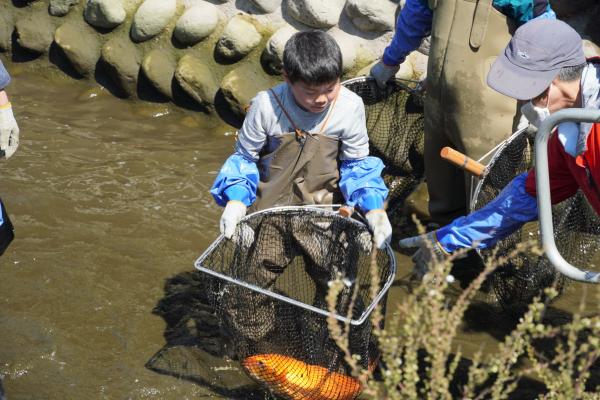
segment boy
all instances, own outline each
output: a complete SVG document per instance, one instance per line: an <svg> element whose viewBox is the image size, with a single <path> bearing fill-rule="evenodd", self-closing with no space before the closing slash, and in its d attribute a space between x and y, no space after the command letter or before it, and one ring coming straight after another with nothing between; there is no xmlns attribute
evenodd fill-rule
<svg viewBox="0 0 600 400"><path fill-rule="evenodd" d="M383 207L388 192L381 176L383 161L369 155L364 106L360 97L340 85L342 70L341 51L332 37L321 31L297 32L286 44L283 57L283 74L285 82L267 91L262 91L254 98L239 134L235 153L227 159L210 191L218 204L225 207L220 222L221 233L231 239L239 222L245 215L249 206L257 210L284 205L331 204L343 202L364 212L378 249L390 240L392 229Z"/></svg>

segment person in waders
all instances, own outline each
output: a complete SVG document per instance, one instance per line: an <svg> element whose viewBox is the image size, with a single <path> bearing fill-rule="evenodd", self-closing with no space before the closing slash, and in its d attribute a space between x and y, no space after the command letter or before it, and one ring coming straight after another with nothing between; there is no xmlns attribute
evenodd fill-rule
<svg viewBox="0 0 600 400"><path fill-rule="evenodd" d="M487 82L490 87L504 95L524 102L522 111L536 128L550 114L566 108L583 108L600 109L600 58L585 59L581 36L566 23L558 20L538 20L527 23L518 29L506 48L494 63L487 77ZM433 243L433 252L438 258L463 248L489 248L518 229L527 222L538 219L538 206L536 197L535 168L514 178L495 199L482 208L443 227L426 235L400 240L400 247L418 247L417 251L413 257L417 268L425 272L431 262L432 254L425 242ZM548 158L551 200L555 204L575 195L580 189L596 213L600 216L600 123L586 123L564 122L558 125L548 142Z"/></svg>
<svg viewBox="0 0 600 400"><path fill-rule="evenodd" d="M518 124L518 102L488 88L485 82L485 77L494 60L509 40L512 32L519 26L534 18L556 18L547 0L407 0L398 17L395 35L391 43L385 50L382 59L371 70L371 75L382 86L397 73L408 54L418 48L425 37L431 35L426 84L425 117L425 147L424 151L425 173L429 195L429 209L432 225L445 225L458 216L466 214L470 192L470 177L440 157L440 150L448 145L477 161L513 132Z"/></svg>
<svg viewBox="0 0 600 400"><path fill-rule="evenodd" d="M300 205L323 205L344 203L361 211L373 236L375 246L382 249L389 241L393 232L384 207L388 191L381 176L384 165L380 159L369 155L369 146L364 105L361 98L340 84L343 67L340 48L331 36L322 31L305 31L294 34L285 45L283 57L283 74L285 81L269 90L260 92L254 97L238 135L235 153L226 160L210 191L218 204L225 207L220 220L221 233L227 238L238 240L242 230L238 224L248 211L257 211L277 206ZM252 246L247 257L248 281L269 290L295 257L302 256L308 273L317 286L317 295L322 301L327 291L327 282L335 278L334 265L322 265L314 260L324 259L310 250L332 252L336 249L313 246L317 233L327 235L327 227L306 228L313 223L309 216L292 220L292 237L285 237L282 228L266 222L252 233ZM272 330L276 319L273 299L245 290L232 287L226 299L231 325L246 337L258 340ZM250 304L254 305L253 312L245 313ZM351 253L345 250L344 257Z"/></svg>
<svg viewBox="0 0 600 400"><path fill-rule="evenodd" d="M7 159L11 157L17 150L19 143L19 128L13 114L11 105L5 89L10 82L10 76L2 63L0 61L0 158ZM0 198L0 255L2 255L14 238L13 226L9 218L2 200Z"/></svg>
<svg viewBox="0 0 600 400"><path fill-rule="evenodd" d="M262 91L254 98L238 135L235 153L226 160L210 190L218 205L225 206L220 222L221 233L231 239L239 221L244 217L249 207L255 211L277 206L345 203L362 211L373 234L376 246L381 248L391 238L391 226L383 207L388 191L380 174L384 166L379 158L370 156L364 106L361 97L341 86L342 62L341 51L331 35L318 31L297 32L286 44L283 57L283 74L285 82L267 91Z"/></svg>

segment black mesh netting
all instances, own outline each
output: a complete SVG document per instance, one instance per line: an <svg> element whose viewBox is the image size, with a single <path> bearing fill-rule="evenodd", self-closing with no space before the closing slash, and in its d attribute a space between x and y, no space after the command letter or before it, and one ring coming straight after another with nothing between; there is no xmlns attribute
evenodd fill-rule
<svg viewBox="0 0 600 400"><path fill-rule="evenodd" d="M367 308L372 302L370 297L371 267L371 236L364 224L329 211L300 207L272 209L250 215L240 223L234 240L221 240L199 260L199 265L234 280L214 280L209 292L209 302L214 308L223 332L234 339L233 357L242 362L247 373L281 396L296 399L291 391L312 398L311 394L323 396L325 391L332 396L315 398L338 399L354 398L347 393L359 394L356 380L345 376L349 373L343 360L343 354L330 335L325 316L275 297L281 296L326 312L328 308L325 298L328 292L328 283L339 277L345 284L336 304L336 314L359 321L367 312ZM377 356L371 323L367 320L360 324L350 325L349 346L352 354L359 355L365 369ZM391 252L379 251L377 255L377 267L380 280L385 283L392 278L394 261ZM271 292L265 293L250 289L248 285ZM379 304L385 304L385 297Z"/></svg>
<svg viewBox="0 0 600 400"><path fill-rule="evenodd" d="M189 273L170 279L165 288L166 295L153 311L165 319L167 344L148 361L147 367L155 371L195 381L229 397L252 399L265 397L248 385L247 375L261 383L278 397L290 399L354 399L360 391L357 381L351 377L342 353L330 336L325 316L276 298L280 296L326 311L327 282L341 274L346 285L336 304L336 314L354 320L349 332L349 350L360 357L362 368L373 368L378 355L369 320L356 324L361 317L365 318L371 303L370 291L371 237L365 225L324 210L298 208L284 212L266 211L249 216L239 227L234 241L220 240L206 251L202 266L231 278L236 283L204 273ZM371 78L357 78L343 84L364 99L371 154L380 157L386 166L383 175L389 189L388 212L394 226L400 226L404 201L423 177L423 98L401 82L391 82L385 90L380 90ZM390 250L378 251L376 264L381 281L391 283L395 261ZM270 291L271 296L238 284L242 282ZM378 303L385 308L385 294Z"/></svg>
<svg viewBox="0 0 600 400"><path fill-rule="evenodd" d="M562 256L573 265L590 270L599 270L594 264L600 260L600 219L580 191L573 197L553 206L553 218L555 241ZM566 282L565 278L554 269L545 256L538 256L531 253L525 253L511 259L508 263L497 270L490 278L490 284L497 299L504 309L512 313L520 314L535 296L542 294L543 289L557 282L557 288L561 291ZM502 147L498 151L488 166L488 173L479 184L474 194L475 198L474 209L479 209L496 197L505 186L516 176L529 170L534 164L533 153L534 135L525 130L517 133ZM498 254L503 255L512 251L517 243L532 240L539 241L538 221L525 225L519 230L498 243L495 248L499 250ZM493 250L486 250L481 252L484 257L490 255Z"/></svg>
<svg viewBox="0 0 600 400"><path fill-rule="evenodd" d="M356 93L362 98L365 105L368 132L370 141L370 154L382 158L385 168L382 175L389 190L387 210L391 223L395 228L407 225L406 217L403 212L404 202L408 196L423 179L424 171L423 153L424 145L424 125L423 94L414 90L415 82L398 80L388 82L387 87L383 90L378 87L373 79L368 77L361 77L343 83L345 87Z"/></svg>

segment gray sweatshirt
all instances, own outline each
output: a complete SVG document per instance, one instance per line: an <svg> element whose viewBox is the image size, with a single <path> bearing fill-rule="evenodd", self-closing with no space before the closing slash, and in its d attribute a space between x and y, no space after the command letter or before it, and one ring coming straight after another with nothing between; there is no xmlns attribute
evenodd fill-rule
<svg viewBox="0 0 600 400"><path fill-rule="evenodd" d="M337 138L340 142L340 160L348 160L361 159L369 156L369 141L367 131L364 105L360 97L346 88L341 87L334 109L323 134ZM258 154L266 143L268 136L276 136L284 133L293 132L293 127L269 91L261 91L254 98L243 125L238 134L238 140L237 151L248 158L258 160ZM303 110L296 103L288 84L283 83L273 88L283 106L299 128L311 133L318 133L325 120L330 107L320 113L314 113Z"/></svg>

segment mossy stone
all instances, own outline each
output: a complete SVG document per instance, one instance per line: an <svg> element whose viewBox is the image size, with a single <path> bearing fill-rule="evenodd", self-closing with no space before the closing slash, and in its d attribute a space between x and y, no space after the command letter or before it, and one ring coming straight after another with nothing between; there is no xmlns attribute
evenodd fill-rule
<svg viewBox="0 0 600 400"><path fill-rule="evenodd" d="M252 98L260 91L265 90L281 82L279 78L266 74L260 67L252 63L246 63L233 70L224 77L221 83L221 89L224 96L232 111L239 116L245 115L245 108L249 105Z"/></svg>
<svg viewBox="0 0 600 400"><path fill-rule="evenodd" d="M136 46L127 38L115 37L107 42L102 48L101 54L110 75L114 82L119 85L126 95L131 96L137 93L137 81L141 63L141 55Z"/></svg>
<svg viewBox="0 0 600 400"><path fill-rule="evenodd" d="M18 37L18 42L22 47L39 54L47 53L54 38L54 27L50 18L45 8L43 9L30 12L23 15L16 22L15 27Z"/></svg>
<svg viewBox="0 0 600 400"><path fill-rule="evenodd" d="M180 60L175 73L175 77L182 88L187 93L199 103L206 106L214 104L214 99L219 87L211 71L205 63L199 59L189 54L185 54Z"/></svg>
<svg viewBox="0 0 600 400"><path fill-rule="evenodd" d="M55 42L62 50L77 72L84 76L92 76L101 54L101 45L96 33L81 20L78 21L71 21L66 23L58 28L55 33Z"/></svg>
<svg viewBox="0 0 600 400"><path fill-rule="evenodd" d="M172 83L176 68L177 68L177 62L172 52L166 49L158 48L160 49L155 49L146 55L142 63L142 69L145 75L152 84L160 93L169 98L173 98L172 87Z"/></svg>

